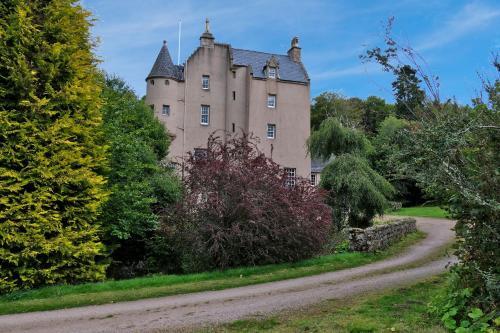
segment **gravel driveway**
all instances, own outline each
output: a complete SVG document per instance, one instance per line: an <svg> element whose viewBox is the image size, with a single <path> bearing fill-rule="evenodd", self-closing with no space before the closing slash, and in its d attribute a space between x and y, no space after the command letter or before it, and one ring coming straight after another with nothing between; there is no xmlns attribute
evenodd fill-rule
<svg viewBox="0 0 500 333"><path fill-rule="evenodd" d="M200 326L228 322L254 315L265 315L282 310L298 308L329 299L339 299L367 292L409 284L444 271L448 263L456 260L450 257L429 261L424 260L454 239L453 222L448 220L428 218L417 218L417 228L429 234L426 238L398 256L360 267L312 276L230 289L204 292L119 303L49 311L0 316L0 332L48 332L52 333L65 332L137 332L189 330Z"/></svg>

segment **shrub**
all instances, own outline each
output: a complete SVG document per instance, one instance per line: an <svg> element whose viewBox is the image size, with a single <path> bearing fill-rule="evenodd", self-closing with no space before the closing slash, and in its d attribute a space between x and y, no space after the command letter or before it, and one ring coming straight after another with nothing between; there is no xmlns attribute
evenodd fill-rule
<svg viewBox="0 0 500 333"><path fill-rule="evenodd" d="M178 232L182 236L183 252L183 266L188 271L197 271L215 268L224 269L229 267L277 263L295 261L310 257L321 251L328 238L331 221L331 214L327 205L323 203L323 194L305 179L299 178L295 179L295 185L290 186L285 172L275 163L258 150L256 146L248 136L219 138L213 135L209 137L206 154L190 155L185 162L187 175L184 180L185 190L184 197L174 210L164 211L163 229L166 234Z"/></svg>
<svg viewBox="0 0 500 333"><path fill-rule="evenodd" d="M100 128L100 85L90 32L89 13L74 1L67 0L49 1L12 0L0 2L0 292L49 284L97 280L103 279L106 266L101 260L104 255L104 247L100 240L100 228L97 218L102 204L106 199L105 180L102 174L106 164L105 153L106 149Z"/></svg>

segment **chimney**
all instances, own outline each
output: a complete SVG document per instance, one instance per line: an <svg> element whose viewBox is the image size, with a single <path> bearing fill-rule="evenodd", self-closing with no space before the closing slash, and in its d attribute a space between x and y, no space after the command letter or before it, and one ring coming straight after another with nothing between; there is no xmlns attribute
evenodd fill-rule
<svg viewBox="0 0 500 333"><path fill-rule="evenodd" d="M291 46L287 53L288 53L288 56L295 62L301 62L301 49L299 46L299 42L298 37L294 37L291 42Z"/></svg>
<svg viewBox="0 0 500 333"><path fill-rule="evenodd" d="M208 17L205 22L205 30L200 37L200 46L202 47L213 48L214 46L214 37L210 31L209 21Z"/></svg>

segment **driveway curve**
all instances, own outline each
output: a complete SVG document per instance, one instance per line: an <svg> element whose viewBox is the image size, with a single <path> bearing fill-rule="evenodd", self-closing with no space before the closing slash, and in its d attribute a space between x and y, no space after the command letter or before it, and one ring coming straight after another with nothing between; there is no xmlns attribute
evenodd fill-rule
<svg viewBox="0 0 500 333"><path fill-rule="evenodd" d="M443 272L448 264L456 260L452 256L429 261L438 251L454 239L453 222L449 220L429 218L417 218L417 228L428 234L425 239L407 249L404 253L378 262L358 267L306 277L235 288L118 303L67 309L0 316L0 332L48 332L52 333L67 332L144 332L189 330L196 327L228 322L254 315L265 315L282 310L298 308L329 299L340 299L367 292L411 284L430 276Z"/></svg>

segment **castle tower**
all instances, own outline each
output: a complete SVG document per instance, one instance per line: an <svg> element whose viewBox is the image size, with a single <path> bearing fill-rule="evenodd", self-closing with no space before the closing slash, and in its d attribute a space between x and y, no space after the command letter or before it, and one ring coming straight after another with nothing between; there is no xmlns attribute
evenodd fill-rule
<svg viewBox="0 0 500 333"><path fill-rule="evenodd" d="M180 137L180 140L173 140L169 150L175 156L182 155L182 128L177 125L184 123L182 119L184 111L184 67L173 63L167 46L167 42L163 40L163 44L152 68L146 79L147 84L146 95L146 102L154 111L155 115L166 127L172 138Z"/></svg>

